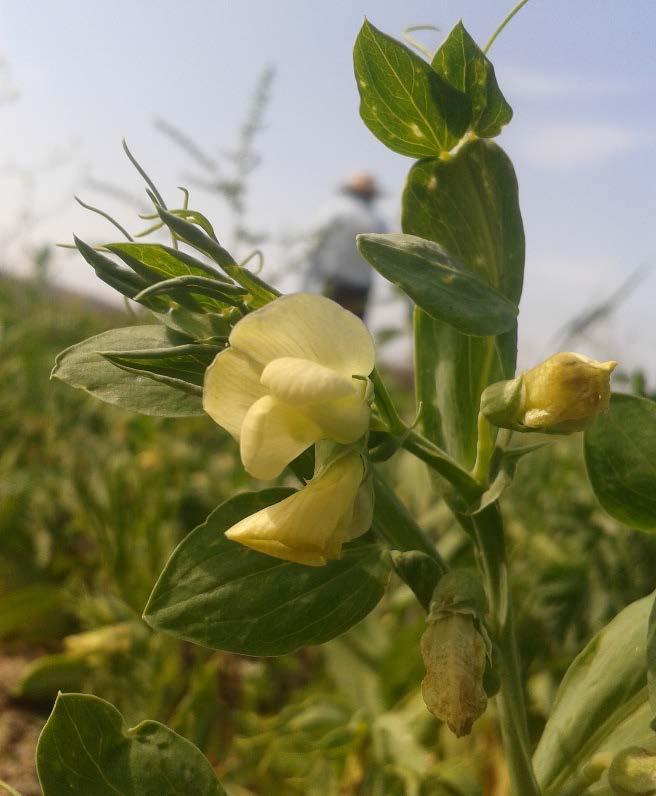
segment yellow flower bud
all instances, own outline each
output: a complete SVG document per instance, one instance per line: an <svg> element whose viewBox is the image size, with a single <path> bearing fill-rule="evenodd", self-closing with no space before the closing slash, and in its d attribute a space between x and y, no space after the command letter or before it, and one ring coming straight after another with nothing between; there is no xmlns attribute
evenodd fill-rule
<svg viewBox="0 0 656 796"><path fill-rule="evenodd" d="M373 510L373 495L370 480L365 480L366 469L362 455L351 450L335 460L319 473L302 489L278 503L261 510L237 523L226 532L226 537L255 550L279 558L311 566L322 566L330 559L340 558L342 544L365 533L371 525Z"/></svg>
<svg viewBox="0 0 656 796"><path fill-rule="evenodd" d="M427 672L422 682L422 694L425 704L435 717L445 722L453 733L458 737L469 734L475 721L485 710L488 701L482 684L486 660L485 642L475 626L474 618L470 613L439 613L436 619L429 621L421 640L421 652Z"/></svg>
<svg viewBox="0 0 656 796"><path fill-rule="evenodd" d="M547 433L569 433L583 430L592 424L599 413L608 410L610 395L610 375L618 363L614 361L599 362L577 353L562 352L552 356L539 365L514 379L490 385L483 393L481 399L481 412L495 425L519 431L533 431Z"/></svg>
<svg viewBox="0 0 656 796"><path fill-rule="evenodd" d="M203 408L239 442L242 461L247 471L257 479L275 478L300 453L319 440L328 439L341 444L352 444L369 429L371 389L368 377L375 365L375 353L371 335L360 319L325 297L307 294L293 294L275 300L241 319L234 327L229 338L230 347L218 354L206 372L203 394Z"/></svg>
<svg viewBox="0 0 656 796"><path fill-rule="evenodd" d="M643 796L653 796L656 792L656 756L654 752L640 747L630 747L619 752L610 765L608 772L609 783L613 794L620 796L631 796L639 794Z"/></svg>

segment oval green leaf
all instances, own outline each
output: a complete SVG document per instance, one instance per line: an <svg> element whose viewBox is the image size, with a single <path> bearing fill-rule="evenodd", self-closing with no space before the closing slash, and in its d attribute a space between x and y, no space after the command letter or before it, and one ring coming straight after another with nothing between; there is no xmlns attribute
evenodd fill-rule
<svg viewBox="0 0 656 796"><path fill-rule="evenodd" d="M91 796L176 796L183 793L198 796L225 796L225 792L217 779L209 762L194 745L167 727L155 721L144 721L131 729L126 728L121 713L109 703L94 696L82 694L60 694L38 740L36 755L37 771L44 796L69 796L76 793Z"/></svg>
<svg viewBox="0 0 656 796"><path fill-rule="evenodd" d="M130 372L112 363L99 352L107 351L117 353L170 348L181 341L181 337L159 325L145 325L113 329L90 338L67 349L58 355L51 377L59 379L76 388L82 389L104 402L147 415L176 417L202 415L203 411L200 396L182 388L178 389L170 383L162 383L143 373Z"/></svg>
<svg viewBox="0 0 656 796"><path fill-rule="evenodd" d="M599 416L594 425L585 432L585 460L590 483L602 507L612 516L628 526L647 531L656 531L656 402L632 395L612 394L608 413Z"/></svg>
<svg viewBox="0 0 656 796"><path fill-rule="evenodd" d="M457 91L425 61L399 42L381 32L365 20L355 43L354 52L354 69L360 97L360 115L371 132L389 148L403 155L417 158L438 156L441 152L451 150L464 134L470 119L470 103L465 95Z"/></svg>
<svg viewBox="0 0 656 796"><path fill-rule="evenodd" d="M449 34L434 56L432 63L433 68L448 82L459 91L465 93L471 100L472 112L471 129L480 137L492 137L499 134L503 126L509 123L513 114L498 86L493 65L459 21Z"/></svg>
<svg viewBox="0 0 656 796"><path fill-rule="evenodd" d="M423 310L434 319L441 320L465 334L477 336L497 335L514 328L518 311L517 306L473 272L465 269L460 262L446 254L438 244L412 235L396 234L362 234L357 237L357 245L361 254L381 275L401 289Z"/></svg>
<svg viewBox="0 0 656 796"><path fill-rule="evenodd" d="M593 756L600 753L613 754L625 747L646 742L653 734L649 725L651 712L647 690L646 651L648 619L654 598L650 595L629 605L592 639L570 666L558 691L552 711L534 755L535 772L542 791L550 796L566 792L568 783L582 771Z"/></svg>
<svg viewBox="0 0 656 796"><path fill-rule="evenodd" d="M292 494L290 490L277 488L239 495L218 507L203 524L191 532L172 554L153 591L144 612L144 618L153 628L210 648L257 656L270 656L286 654L306 645L323 643L343 633L366 616L382 598L389 574L388 558L383 547L367 536L345 546L342 558L321 567L307 567L261 554L225 538L224 533L239 520Z"/></svg>

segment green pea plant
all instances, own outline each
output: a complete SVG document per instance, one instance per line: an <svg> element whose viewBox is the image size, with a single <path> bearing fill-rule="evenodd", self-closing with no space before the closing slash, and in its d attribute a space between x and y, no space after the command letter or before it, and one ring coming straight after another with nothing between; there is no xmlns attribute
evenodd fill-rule
<svg viewBox="0 0 656 796"><path fill-rule="evenodd" d="M529 735L523 671L518 653L501 496L513 479L519 461L557 435L584 434L588 480L604 510L628 526L646 531L656 529L656 405L646 398L610 393L609 379L616 362L597 362L578 353L560 352L525 373L516 374L517 317L522 288L525 248L516 177L511 160L493 140L513 117L486 52L522 0L481 50L459 21L430 59L364 22L355 42L354 63L362 120L377 139L398 154L414 159L402 195L402 234L362 234L356 241L363 258L413 302L415 418L403 420L379 370L371 334L359 319L322 295L280 293L223 248L208 218L190 207L187 190L180 207L170 207L126 146L126 152L145 181L159 228L170 236L170 243L137 241L118 223L125 240L93 246L75 237L75 246L100 279L149 312L151 321L101 333L62 352L52 376L111 404L148 415L172 417L206 415L235 438L245 472L270 486L232 496L178 544L153 587L142 616L152 629L192 644L248 656L280 656L334 639L365 618L382 599L393 571L409 587L427 616L420 649L426 669L421 691L428 710L457 736L467 735L493 699L514 796L656 793L656 740L650 722L656 709L656 619L650 618L652 595L629 605L589 642L566 673L539 741ZM195 746L165 726L148 719L129 730L114 706L92 695L61 693L37 743L37 769L44 794L224 794L210 763ZM449 569L426 534L390 486L382 464L404 449L430 468L435 501L444 500L474 550L476 567Z"/></svg>

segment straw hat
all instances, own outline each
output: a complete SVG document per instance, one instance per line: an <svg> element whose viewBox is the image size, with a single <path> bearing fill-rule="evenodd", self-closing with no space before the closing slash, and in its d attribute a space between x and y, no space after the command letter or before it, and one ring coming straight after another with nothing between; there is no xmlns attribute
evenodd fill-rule
<svg viewBox="0 0 656 796"><path fill-rule="evenodd" d="M344 191L361 195L367 197L371 197L380 196L382 192L380 187L373 176L369 173L364 171L358 171L350 174L343 183L341 187Z"/></svg>

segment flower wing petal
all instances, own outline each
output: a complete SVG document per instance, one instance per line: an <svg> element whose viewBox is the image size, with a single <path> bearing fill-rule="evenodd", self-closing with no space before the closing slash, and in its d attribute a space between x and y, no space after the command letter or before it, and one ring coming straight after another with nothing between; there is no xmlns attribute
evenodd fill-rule
<svg viewBox="0 0 656 796"><path fill-rule="evenodd" d="M240 440L240 430L244 419L252 404L265 395L267 390L260 384L261 366L246 355L232 348L228 348L219 353L207 369L205 375L203 393L203 409L215 422L227 430L236 440Z"/></svg>
<svg viewBox="0 0 656 796"><path fill-rule="evenodd" d="M357 317L326 297L310 294L297 293L281 297L241 319L230 335L230 344L247 353L263 365L281 357L293 357L310 360L333 369L346 376L368 376L375 365L375 352L372 337L364 323Z"/></svg>
<svg viewBox="0 0 656 796"><path fill-rule="evenodd" d="M242 461L246 470L255 478L266 480L277 477L290 462L322 436L322 432L318 425L299 410L283 403L273 396L266 395L252 404L245 416L241 428L240 449Z"/></svg>

